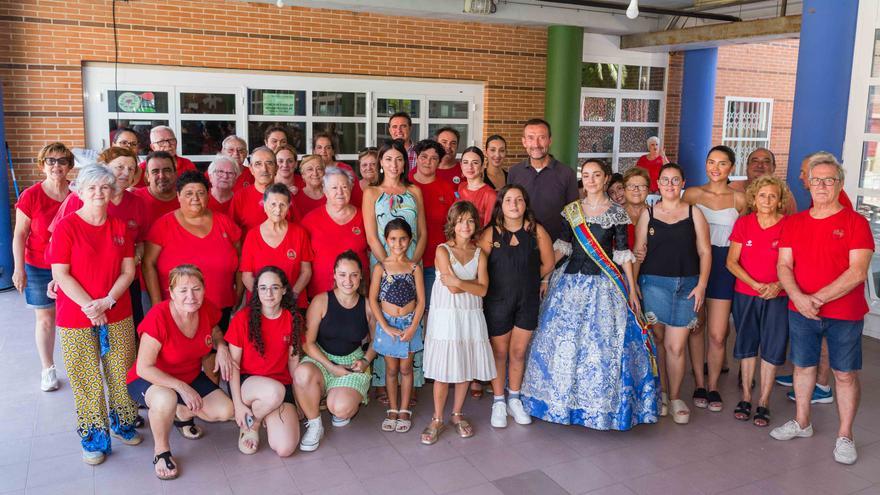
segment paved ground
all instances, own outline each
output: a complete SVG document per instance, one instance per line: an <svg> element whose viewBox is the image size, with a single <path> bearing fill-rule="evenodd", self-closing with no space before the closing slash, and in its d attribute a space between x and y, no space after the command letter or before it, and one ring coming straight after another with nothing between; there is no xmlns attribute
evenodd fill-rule
<svg viewBox="0 0 880 495"><path fill-rule="evenodd" d="M720 414L696 409L688 426L676 426L666 417L657 425L641 426L629 432L601 432L538 422L526 427L513 424L504 431L489 427L489 400L469 401L465 409L477 426L475 438L461 440L447 431L436 446L419 445L418 434L429 419L430 390L422 389L412 431L406 434L380 432L381 407L371 403L346 428L332 429L325 417L328 434L318 451L281 459L263 447L257 455L245 456L236 450L237 430L230 424L208 425L204 439L191 442L172 432L172 449L181 466L181 479L162 483L153 476L151 437L135 448L114 442L114 452L102 466L90 467L81 462L72 398L57 351L62 388L54 393L39 392L39 365L32 338L33 316L17 293L0 293L0 362L0 493L90 494L123 493L128 495L165 493L208 494L385 493L551 494L580 493L622 494L639 493L683 494L700 493L770 494L781 493L880 493L880 396L874 392L880 384L880 343L866 337L863 380L864 397L856 424L856 439L860 454L858 463L848 468L834 462L831 454L836 430L836 411L833 405L815 406L815 437L783 443L771 439L765 430L732 419L732 409L737 400L735 371L724 377L722 389L727 408ZM783 398L783 390L777 388L771 407L775 426L793 414L793 404Z"/></svg>

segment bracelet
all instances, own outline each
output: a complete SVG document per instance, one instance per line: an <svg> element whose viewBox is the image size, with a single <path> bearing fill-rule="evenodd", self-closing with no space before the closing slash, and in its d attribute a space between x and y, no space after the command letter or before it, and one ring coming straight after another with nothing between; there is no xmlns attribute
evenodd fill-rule
<svg viewBox="0 0 880 495"><path fill-rule="evenodd" d="M110 306L108 307L112 308L116 305L117 301L110 295L109 294L104 298L110 301Z"/></svg>

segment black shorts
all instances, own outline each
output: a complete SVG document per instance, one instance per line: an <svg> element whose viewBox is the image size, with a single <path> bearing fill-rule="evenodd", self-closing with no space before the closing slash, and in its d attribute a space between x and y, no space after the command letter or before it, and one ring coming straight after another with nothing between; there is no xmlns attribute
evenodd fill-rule
<svg viewBox="0 0 880 495"><path fill-rule="evenodd" d="M788 320L788 298L783 296L768 300L736 292L733 297L732 312L737 333L734 348L733 354L736 359L756 357L759 351L762 359L773 365L780 366L785 363L786 349L789 337Z"/></svg>
<svg viewBox="0 0 880 495"><path fill-rule="evenodd" d="M283 401L286 403L295 404L293 393L292 384L284 385L285 389L285 395ZM245 381L249 378L255 375L245 374L240 374L240 383L243 385Z"/></svg>
<svg viewBox="0 0 880 495"><path fill-rule="evenodd" d="M138 378L127 385L127 389L130 395L135 402L143 406L147 407L145 399L145 395L147 391L153 384L141 378ZM216 390L220 390L219 386L209 379L204 372L200 372L198 376L188 384L203 398ZM177 404L186 405L179 393L177 395Z"/></svg>
<svg viewBox="0 0 880 495"><path fill-rule="evenodd" d="M502 298L488 297L484 299L484 313L487 324L489 337L495 337L505 335L511 331L514 326L530 331L536 330L538 322L538 316L540 304L537 296L529 298L522 294Z"/></svg>

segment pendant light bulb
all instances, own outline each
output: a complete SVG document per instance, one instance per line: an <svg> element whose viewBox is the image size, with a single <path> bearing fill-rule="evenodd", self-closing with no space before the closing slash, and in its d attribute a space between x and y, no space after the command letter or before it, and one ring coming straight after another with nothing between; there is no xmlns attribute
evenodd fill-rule
<svg viewBox="0 0 880 495"><path fill-rule="evenodd" d="M638 4L638 0L631 0L629 5L626 11L627 18L632 19L636 19L639 14Z"/></svg>
<svg viewBox="0 0 880 495"><path fill-rule="evenodd" d="M282 8L284 7L284 3L283 0L277 0L276 5L278 8Z"/></svg>

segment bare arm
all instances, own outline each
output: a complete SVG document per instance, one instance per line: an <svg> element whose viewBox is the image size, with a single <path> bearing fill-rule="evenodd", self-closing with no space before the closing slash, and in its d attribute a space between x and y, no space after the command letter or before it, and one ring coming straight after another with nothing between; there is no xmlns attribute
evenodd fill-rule
<svg viewBox="0 0 880 495"><path fill-rule="evenodd" d="M52 271L53 279L68 298L72 300L81 307L86 306L92 302L92 298L83 288L80 284L70 273L70 264L52 264Z"/></svg>
<svg viewBox="0 0 880 495"><path fill-rule="evenodd" d="M427 244L427 230L422 191L417 186L410 186L409 189L414 196L417 204L417 232L418 238L412 261L417 264L420 262L424 254Z"/></svg>
<svg viewBox="0 0 880 495"><path fill-rule="evenodd" d="M805 317L811 319L818 319L819 306L813 304L813 300L809 295L802 292L795 279L793 271L793 256L792 249L788 247L779 248L779 254L777 264L777 273L780 281L790 300L798 311Z"/></svg>
<svg viewBox="0 0 880 495"><path fill-rule="evenodd" d="M813 294L813 298L818 298L823 304L833 301L847 294L860 285L866 280L872 254L872 250L866 249L854 249L849 251L849 268L828 285Z"/></svg>
<svg viewBox="0 0 880 495"><path fill-rule="evenodd" d="M309 282L312 276L312 263L303 261L301 264L300 273L297 279L292 288L294 292L298 295L302 293L305 289Z"/></svg>
<svg viewBox="0 0 880 495"><path fill-rule="evenodd" d="M136 363L136 372L138 376L154 385L168 388L180 394L189 408L194 411L199 411L202 403L201 398L190 385L168 374L156 367L156 361L162 346L161 342L144 332L141 336Z"/></svg>
<svg viewBox="0 0 880 495"><path fill-rule="evenodd" d="M647 208L644 208L640 214L635 227L634 252L645 252L647 248L647 240L648 226L650 219ZM635 280L638 279L642 261L637 261L633 267L633 275Z"/></svg>
<svg viewBox="0 0 880 495"><path fill-rule="evenodd" d="M541 225L537 225L536 235L537 239L541 262L540 269L540 276L543 278L550 274L554 269L556 261L551 239L549 235ZM488 255L488 251L484 251Z"/></svg>
<svg viewBox="0 0 880 495"><path fill-rule="evenodd" d="M254 273L249 271L247 272L240 272L241 280L243 288L250 292L253 292L253 287L255 280Z"/></svg>
<svg viewBox="0 0 880 495"><path fill-rule="evenodd" d="M742 244L731 240L726 265L727 269L738 279L760 294L762 294L764 289L765 284L760 283L750 276L746 270L742 266L739 262L742 249Z"/></svg>
<svg viewBox="0 0 880 495"><path fill-rule="evenodd" d="M700 261L700 273L698 283L692 293L695 299L695 311L699 311L703 304L705 295L705 290L708 284L708 279L711 271L712 255L711 250L709 226L702 213L697 207L692 210L697 240L697 251Z"/></svg>
<svg viewBox="0 0 880 495"><path fill-rule="evenodd" d="M13 284L20 293L23 292L27 282L25 269L24 267L25 263L24 258L26 241L30 231L31 219L20 210L16 209L15 226L12 242L12 248L14 261Z"/></svg>
<svg viewBox="0 0 880 495"><path fill-rule="evenodd" d="M145 244L144 258L142 264L142 272L147 291L150 297L152 305L155 305L161 302L161 291L157 268L157 263L158 257L163 247L148 241Z"/></svg>
<svg viewBox="0 0 880 495"><path fill-rule="evenodd" d="M397 335L399 332L395 329L391 329L381 309L381 304L379 300L380 285L384 270L381 264L377 263L374 267L372 276L370 280L368 303L374 317L383 330L390 335Z"/></svg>
<svg viewBox="0 0 880 495"><path fill-rule="evenodd" d="M435 270L439 277L443 276L454 277L451 267L451 262L449 257L449 253L445 248L441 248L441 245L438 245L435 255ZM458 288L459 287L450 286L444 283L441 277L441 281L452 294L458 294L464 291Z"/></svg>
<svg viewBox="0 0 880 495"><path fill-rule="evenodd" d="M375 204L378 192L377 187L370 187L364 192L362 213L367 240L368 244L373 255L378 261L383 261L387 255L383 246L378 236L378 226L375 214Z"/></svg>
<svg viewBox="0 0 880 495"><path fill-rule="evenodd" d="M488 278L487 257L485 253L480 252L479 257L477 278L474 280L464 280L459 278L452 273L451 275L443 275L441 280L444 284L448 282L450 286L454 287L460 290L480 297L484 297L488 290Z"/></svg>

